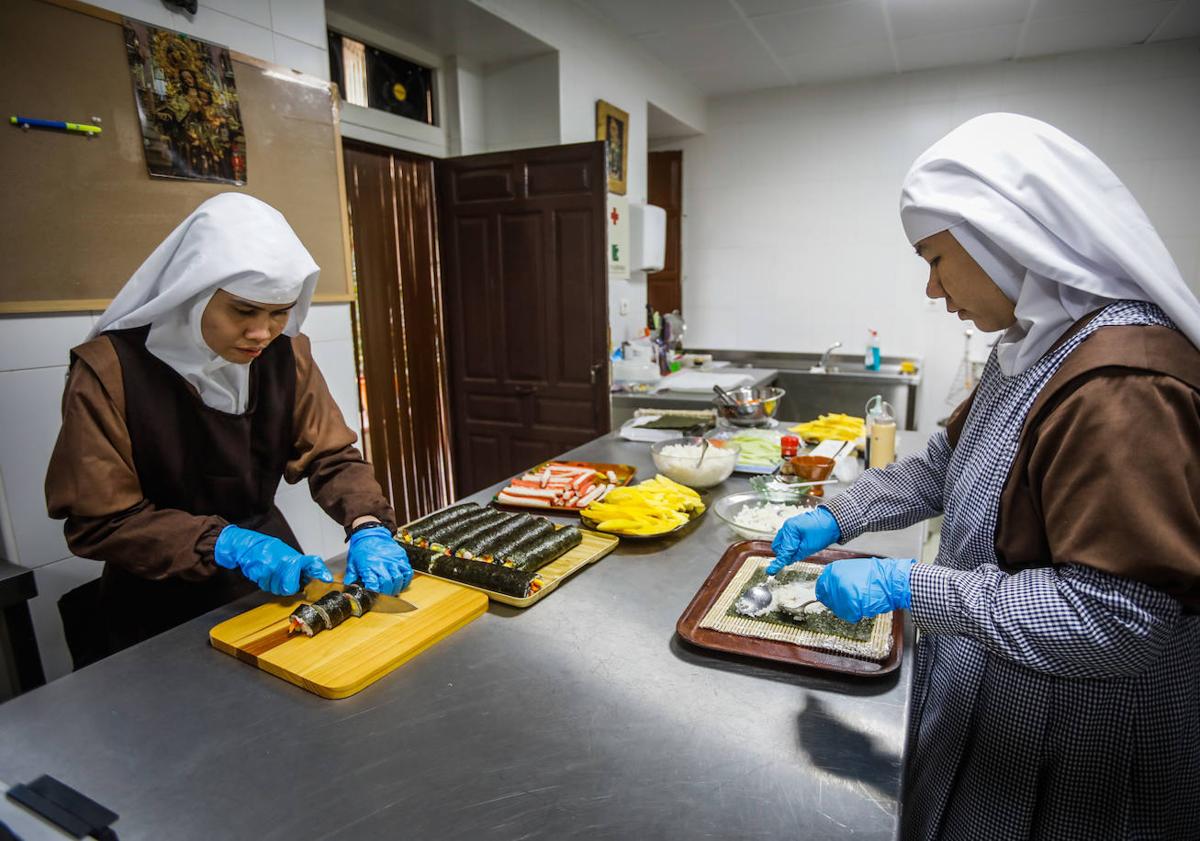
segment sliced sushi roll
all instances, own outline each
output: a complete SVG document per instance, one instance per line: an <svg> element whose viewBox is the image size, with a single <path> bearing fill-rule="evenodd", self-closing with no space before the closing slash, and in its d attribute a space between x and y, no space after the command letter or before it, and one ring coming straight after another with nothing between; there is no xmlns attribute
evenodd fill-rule
<svg viewBox="0 0 1200 841"><path fill-rule="evenodd" d="M299 632L311 637L316 633L326 628L326 617L311 604L298 605L289 617L289 634Z"/></svg>
<svg viewBox="0 0 1200 841"><path fill-rule="evenodd" d="M497 543L475 557L493 561L507 557L514 551L528 542L533 542L554 532L556 526L550 521L543 518L534 518L534 522L524 529L514 533L504 540Z"/></svg>
<svg viewBox="0 0 1200 841"><path fill-rule="evenodd" d="M491 528L478 535L464 538L455 548L453 554L468 559L483 559L493 547L502 545L512 537L534 526L536 518L526 513L512 515L510 519Z"/></svg>
<svg viewBox="0 0 1200 841"><path fill-rule="evenodd" d="M436 553L432 550L428 548L415 545L404 545L404 549L411 565L414 570L428 573L430 570L430 565Z"/></svg>
<svg viewBox="0 0 1200 841"><path fill-rule="evenodd" d="M525 598L537 592L542 586L542 580L534 573L452 556L440 556L434 559L432 571L436 575L466 584L517 598Z"/></svg>
<svg viewBox="0 0 1200 841"><path fill-rule="evenodd" d="M323 610L329 618L328 630L336 627L353 615L350 600L342 591L331 591L323 596L314 603L314 607Z"/></svg>
<svg viewBox="0 0 1200 841"><path fill-rule="evenodd" d="M402 527L399 531L401 539L405 542L412 542L412 534L429 530L452 520L472 510L479 508L478 503L461 503L434 513Z"/></svg>
<svg viewBox="0 0 1200 841"><path fill-rule="evenodd" d="M355 583L346 586L343 595L349 602L353 617L360 617L372 608L378 598L378 594L365 588L361 584Z"/></svg>
<svg viewBox="0 0 1200 841"><path fill-rule="evenodd" d="M502 559L504 564L519 570L534 572L559 557L582 542L582 534L579 528L571 525L558 530L554 533L522 545Z"/></svg>

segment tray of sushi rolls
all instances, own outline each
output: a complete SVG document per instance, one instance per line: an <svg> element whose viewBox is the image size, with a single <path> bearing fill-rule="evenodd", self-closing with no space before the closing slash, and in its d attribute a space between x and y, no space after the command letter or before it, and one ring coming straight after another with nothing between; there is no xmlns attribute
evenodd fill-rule
<svg viewBox="0 0 1200 841"><path fill-rule="evenodd" d="M571 575L608 554L618 545L618 538L572 525L559 525L545 518L522 512L510 512L474 503L460 503L400 527L395 538L405 549L414 570L479 590L495 601L518 607L528 607L546 596Z"/></svg>

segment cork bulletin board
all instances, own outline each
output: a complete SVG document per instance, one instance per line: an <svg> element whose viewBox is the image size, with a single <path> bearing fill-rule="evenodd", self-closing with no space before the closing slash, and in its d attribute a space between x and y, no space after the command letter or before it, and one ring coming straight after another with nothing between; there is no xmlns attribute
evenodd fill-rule
<svg viewBox="0 0 1200 841"><path fill-rule="evenodd" d="M0 84L3 123L0 127L0 256L0 314L103 309L145 258L180 221L207 197L232 189L252 194L281 211L321 268L316 301L351 300L349 233L336 91L330 83L233 52L232 57L245 128L248 175L245 186L154 178L148 174L119 15L71 0L4 0L0 5L0 49L5 58ZM7 123L11 115L89 123L98 116L103 133L93 139L75 132L18 128Z"/></svg>

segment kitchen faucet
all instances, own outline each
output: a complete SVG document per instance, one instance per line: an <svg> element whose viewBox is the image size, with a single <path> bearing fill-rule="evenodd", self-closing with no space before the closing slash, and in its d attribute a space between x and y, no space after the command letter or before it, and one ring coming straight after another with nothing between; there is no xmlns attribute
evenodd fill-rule
<svg viewBox="0 0 1200 841"><path fill-rule="evenodd" d="M834 350L842 347L842 343L839 341L835 342L824 351L818 364L813 368L817 370L825 370L830 356Z"/></svg>

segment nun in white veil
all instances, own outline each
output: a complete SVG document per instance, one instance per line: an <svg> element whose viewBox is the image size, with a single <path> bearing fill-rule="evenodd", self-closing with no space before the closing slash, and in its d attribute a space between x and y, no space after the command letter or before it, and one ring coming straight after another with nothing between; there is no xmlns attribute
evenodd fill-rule
<svg viewBox="0 0 1200 841"><path fill-rule="evenodd" d="M1141 207L1113 172L1083 145L1044 122L1014 114L988 114L962 124L916 159L902 185L900 214L908 239L929 264L928 294L986 331L1003 330L975 391L921 453L864 476L819 509L787 522L775 542L778 567L868 531L899 528L942 513L940 549L934 564L908 559L852 559L829 564L816 583L817 598L848 622L907 607L918 630L904 767L901 837L917 839L1200 838L1200 518L1200 306Z"/></svg>
<svg viewBox="0 0 1200 841"><path fill-rule="evenodd" d="M63 423L45 482L50 516L65 519L65 535L74 555L104 561L94 616L84 622L100 645L89 651L72 651L78 665L132 644L257 588L279 595L295 594L308 580L334 581L322 558L302 553L294 533L274 502L279 482L307 478L314 500L347 531L350 544L345 581L392 595L407 586L412 573L404 552L392 539L396 518L326 386L301 328L316 286L318 267L282 215L268 205L242 193L223 193L205 201L158 246L117 295L84 344L74 349L63 405Z"/></svg>

